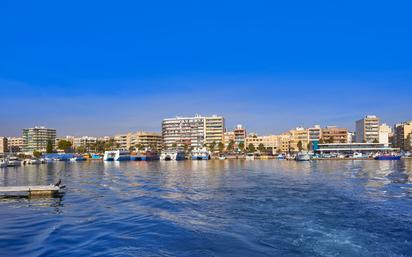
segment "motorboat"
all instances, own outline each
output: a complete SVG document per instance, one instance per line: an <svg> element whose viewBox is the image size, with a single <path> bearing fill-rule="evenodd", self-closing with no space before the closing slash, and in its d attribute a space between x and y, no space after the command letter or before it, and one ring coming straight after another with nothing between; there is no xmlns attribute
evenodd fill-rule
<svg viewBox="0 0 412 257"><path fill-rule="evenodd" d="M311 159L309 154L307 153L298 153L295 158L296 161L310 161L310 159Z"/></svg>
<svg viewBox="0 0 412 257"><path fill-rule="evenodd" d="M255 160L255 155L252 153L248 153L246 156L246 160Z"/></svg>
<svg viewBox="0 0 412 257"><path fill-rule="evenodd" d="M104 157L104 161L130 161L130 151L122 150L115 150L113 151L105 151Z"/></svg>
<svg viewBox="0 0 412 257"><path fill-rule="evenodd" d="M184 160L185 158L185 152L180 150L167 150L161 153L160 160L167 161L177 161Z"/></svg>
<svg viewBox="0 0 412 257"><path fill-rule="evenodd" d="M205 148L195 148L197 149L192 150L191 155L191 159L194 160L210 160L211 156L210 152Z"/></svg>
<svg viewBox="0 0 412 257"><path fill-rule="evenodd" d="M8 167L14 167L21 166L21 160L18 159L20 158L13 156L12 156L8 158Z"/></svg>

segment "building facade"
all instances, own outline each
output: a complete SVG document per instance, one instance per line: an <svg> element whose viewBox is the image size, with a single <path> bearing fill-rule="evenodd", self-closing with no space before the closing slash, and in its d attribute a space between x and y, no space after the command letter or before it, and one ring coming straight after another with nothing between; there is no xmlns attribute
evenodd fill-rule
<svg viewBox="0 0 412 257"><path fill-rule="evenodd" d="M389 140L392 136L392 128L390 127L386 124L383 124L379 126L379 143L384 144L384 145L389 146L390 140Z"/></svg>
<svg viewBox="0 0 412 257"><path fill-rule="evenodd" d="M23 148L23 138L21 137L9 137L8 140L8 145L9 151L11 151L15 153L17 152L21 152Z"/></svg>
<svg viewBox="0 0 412 257"><path fill-rule="evenodd" d="M144 148L149 148L155 150L160 151L162 147L162 138L161 134L154 132L149 132L140 131L136 132L133 132L135 133L130 132L126 134L120 134L115 136L114 139L120 149Z"/></svg>
<svg viewBox="0 0 412 257"><path fill-rule="evenodd" d="M3 154L8 152L9 151L8 146L8 139L5 137L0 137L0 154Z"/></svg>
<svg viewBox="0 0 412 257"><path fill-rule="evenodd" d="M33 153L33 151L46 152L46 149L49 141L51 143L54 149L55 147L56 135L56 131L57 130L48 128L42 127L35 127L33 128L23 129L23 152L28 153Z"/></svg>
<svg viewBox="0 0 412 257"><path fill-rule="evenodd" d="M275 135L271 135L259 136L255 134L251 134L246 137L245 144L246 148L247 147L251 144L257 149L261 143L265 148L267 153L275 154L278 151L279 147L279 136Z"/></svg>
<svg viewBox="0 0 412 257"><path fill-rule="evenodd" d="M204 147L214 142L218 143L223 141L223 136L225 129L223 117L214 115L210 117L197 116L193 117L180 117L164 119L162 123L162 131L163 145L165 148L182 147L186 146L194 148L199 148Z"/></svg>
<svg viewBox="0 0 412 257"><path fill-rule="evenodd" d="M234 140L237 146L238 145L241 143L245 143L246 138L247 136L247 132L245 128L240 124L238 124L234 130L233 132L234 134Z"/></svg>
<svg viewBox="0 0 412 257"><path fill-rule="evenodd" d="M348 129L344 128L339 128L335 126L326 126L328 127L322 129L322 141L328 143L348 143L349 139L348 141L349 134Z"/></svg>
<svg viewBox="0 0 412 257"><path fill-rule="evenodd" d="M411 151L412 147L411 141L412 133L412 121L408 121L410 122L405 122L398 124L397 123L394 127L394 131L393 142L394 147L397 147L405 151Z"/></svg>
<svg viewBox="0 0 412 257"><path fill-rule="evenodd" d="M320 140L322 137L322 130L320 125L315 125L314 127L310 128L308 128L309 141L311 142L320 141Z"/></svg>
<svg viewBox="0 0 412 257"><path fill-rule="evenodd" d="M356 122L356 142L359 143L375 143L379 142L379 123L380 121L378 117L373 115L369 115L364 118Z"/></svg>

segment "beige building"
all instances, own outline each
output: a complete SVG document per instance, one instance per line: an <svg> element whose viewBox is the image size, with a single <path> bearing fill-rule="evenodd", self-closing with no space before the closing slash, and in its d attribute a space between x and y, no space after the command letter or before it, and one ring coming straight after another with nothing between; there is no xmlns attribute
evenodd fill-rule
<svg viewBox="0 0 412 257"><path fill-rule="evenodd" d="M120 149L141 148L149 148L154 149L158 151L160 151L162 146L162 137L159 133L138 131L134 133L130 132L126 134L120 134L115 136L114 139L117 144L118 144Z"/></svg>
<svg viewBox="0 0 412 257"><path fill-rule="evenodd" d="M235 133L232 131L228 132L225 132L223 135L223 142L226 148L228 146L231 141L235 142Z"/></svg>
<svg viewBox="0 0 412 257"><path fill-rule="evenodd" d="M379 143L386 145L384 146L389 146L389 144L390 140L389 140L392 136L392 128L390 127L386 124L383 124L379 126Z"/></svg>
<svg viewBox="0 0 412 257"><path fill-rule="evenodd" d="M14 152L21 152L23 147L23 138L21 137L8 137L8 144L9 150L10 150Z"/></svg>
<svg viewBox="0 0 412 257"><path fill-rule="evenodd" d="M396 124L394 128L394 134L393 139L394 147L400 148L400 149L408 151L412 150L411 138L412 136L412 121L408 121L410 122L405 122L400 124Z"/></svg>
<svg viewBox="0 0 412 257"><path fill-rule="evenodd" d="M218 143L223 141L223 135L225 127L224 124L224 118L220 116L215 115L210 117L205 117L205 144L208 145L214 142L214 143Z"/></svg>
<svg viewBox="0 0 412 257"><path fill-rule="evenodd" d="M292 135L287 132L288 133L283 133L281 136L280 134L278 144L280 147L280 152L285 153L293 152L292 151L291 147Z"/></svg>
<svg viewBox="0 0 412 257"><path fill-rule="evenodd" d="M290 142L289 149L291 152L295 152L299 151L299 148L298 145L300 141L302 145L302 150L306 151L310 149L308 149L309 139L308 130L302 127L299 127L295 129L290 131L289 130L290 138Z"/></svg>
<svg viewBox="0 0 412 257"><path fill-rule="evenodd" d="M267 151L273 153L271 154L275 154L279 148L279 140L280 136L276 135L273 135L259 136L256 134L249 134L246 138L245 143L245 147L247 147L251 144L253 144L256 149L258 148L260 144L263 144Z"/></svg>
<svg viewBox="0 0 412 257"><path fill-rule="evenodd" d="M379 141L379 125L380 121L378 117L373 115L369 115L364 118L356 122L356 142L361 143L365 142L366 143L380 142Z"/></svg>
<svg viewBox="0 0 412 257"><path fill-rule="evenodd" d="M238 125L237 125L233 132L235 137L235 142L237 145L243 142L244 144L247 136L247 132L245 128L240 124Z"/></svg>
<svg viewBox="0 0 412 257"><path fill-rule="evenodd" d="M322 129L322 141L324 141L326 143L334 143L332 144L341 143L348 143L349 132L347 128L339 128L335 126L326 126L328 127Z"/></svg>
<svg viewBox="0 0 412 257"><path fill-rule="evenodd" d="M320 125L315 125L314 127L310 128L308 128L308 131L309 141L313 142L316 141L320 141L320 140L322 136L322 130Z"/></svg>
<svg viewBox="0 0 412 257"><path fill-rule="evenodd" d="M0 137L0 154L3 154L9 151L8 148L8 139L5 137Z"/></svg>

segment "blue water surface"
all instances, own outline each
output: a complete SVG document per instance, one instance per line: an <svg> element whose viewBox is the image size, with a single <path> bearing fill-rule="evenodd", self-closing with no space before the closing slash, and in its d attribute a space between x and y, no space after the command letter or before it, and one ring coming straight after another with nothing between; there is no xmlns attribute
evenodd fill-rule
<svg viewBox="0 0 412 257"><path fill-rule="evenodd" d="M412 160L392 161L320 161L316 162L218 160L212 161L154 162L135 162L107 163L96 161L73 163L62 162L0 170L0 186L52 184L61 178L67 187L63 196L55 198L0 198L0 256L254 256L412 256Z"/></svg>

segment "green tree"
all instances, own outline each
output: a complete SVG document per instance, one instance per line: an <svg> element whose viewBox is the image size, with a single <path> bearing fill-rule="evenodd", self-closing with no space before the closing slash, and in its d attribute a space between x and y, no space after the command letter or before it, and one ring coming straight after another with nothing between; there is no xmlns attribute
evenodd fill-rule
<svg viewBox="0 0 412 257"><path fill-rule="evenodd" d="M297 145L299 151L302 151L303 149L303 145L302 141L299 141Z"/></svg>
<svg viewBox="0 0 412 257"><path fill-rule="evenodd" d="M253 153L256 152L256 148L255 148L254 144L250 143L247 148L247 150L249 153Z"/></svg>
<svg viewBox="0 0 412 257"><path fill-rule="evenodd" d="M245 146L244 142L240 142L238 145L238 149L243 152L245 148Z"/></svg>
<svg viewBox="0 0 412 257"><path fill-rule="evenodd" d="M177 143L173 143L172 146L172 148L177 148Z"/></svg>
<svg viewBox="0 0 412 257"><path fill-rule="evenodd" d="M80 146L76 148L76 152L81 154L86 153L87 150L85 146Z"/></svg>
<svg viewBox="0 0 412 257"><path fill-rule="evenodd" d="M258 146L258 150L261 154L262 153L266 152L266 148L263 143L260 143Z"/></svg>
<svg viewBox="0 0 412 257"><path fill-rule="evenodd" d="M235 144L234 140L230 140L226 149L228 152L232 152L234 149Z"/></svg>
<svg viewBox="0 0 412 257"><path fill-rule="evenodd" d="M224 150L225 148L225 147L223 143L221 142L219 142L218 145L218 149L221 154Z"/></svg>
<svg viewBox="0 0 412 257"><path fill-rule="evenodd" d="M40 158L42 154L40 154L42 153L38 151L34 151L33 154L34 157L36 158Z"/></svg>
<svg viewBox="0 0 412 257"><path fill-rule="evenodd" d="M49 153L53 153L54 149L53 148L53 144L51 140L49 140L47 141L46 152Z"/></svg>
<svg viewBox="0 0 412 257"><path fill-rule="evenodd" d="M67 153L70 152L71 152L72 148L72 143L69 141L65 140L61 140L60 142L59 140L57 147L58 149L62 150Z"/></svg>
<svg viewBox="0 0 412 257"><path fill-rule="evenodd" d="M209 144L209 151L214 152L216 146L216 142L214 140L213 142Z"/></svg>

